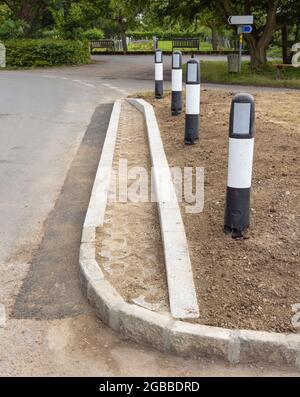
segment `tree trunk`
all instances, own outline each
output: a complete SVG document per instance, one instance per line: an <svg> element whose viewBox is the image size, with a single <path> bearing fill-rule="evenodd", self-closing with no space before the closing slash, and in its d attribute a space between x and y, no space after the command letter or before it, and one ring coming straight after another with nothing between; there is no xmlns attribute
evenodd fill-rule
<svg viewBox="0 0 300 397"><path fill-rule="evenodd" d="M218 39L217 32L218 34L216 27L215 22L214 22L211 28L212 34L212 47L213 51L217 51L218 49Z"/></svg>
<svg viewBox="0 0 300 397"><path fill-rule="evenodd" d="M282 48L282 60L284 64L286 64L290 63L290 58L288 42L288 25L284 25L281 29Z"/></svg>
<svg viewBox="0 0 300 397"><path fill-rule="evenodd" d="M126 30L122 27L121 26L120 31L122 44L123 50L123 52L127 52L128 50L126 36Z"/></svg>
<svg viewBox="0 0 300 397"><path fill-rule="evenodd" d="M254 69L257 69L261 68L265 66L267 61L266 48L265 46L259 45L259 43L256 43L251 41L247 43L249 48L251 67Z"/></svg>

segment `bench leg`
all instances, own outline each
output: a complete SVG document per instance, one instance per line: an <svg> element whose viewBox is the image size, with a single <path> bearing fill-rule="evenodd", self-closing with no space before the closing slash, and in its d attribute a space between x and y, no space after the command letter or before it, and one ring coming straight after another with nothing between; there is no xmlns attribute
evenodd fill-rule
<svg viewBox="0 0 300 397"><path fill-rule="evenodd" d="M276 80L280 80L281 76L281 72L279 68L277 68L276 71Z"/></svg>

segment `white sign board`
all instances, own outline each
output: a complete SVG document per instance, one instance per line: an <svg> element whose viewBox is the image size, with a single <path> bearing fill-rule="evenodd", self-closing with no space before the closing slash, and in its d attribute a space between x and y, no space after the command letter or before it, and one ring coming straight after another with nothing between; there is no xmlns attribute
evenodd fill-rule
<svg viewBox="0 0 300 397"><path fill-rule="evenodd" d="M228 19L228 23L232 25L242 25L253 24L254 19L253 15L242 15L240 16L230 16Z"/></svg>
<svg viewBox="0 0 300 397"><path fill-rule="evenodd" d="M5 68L6 66L6 50L5 46L1 43L0 44L0 67Z"/></svg>

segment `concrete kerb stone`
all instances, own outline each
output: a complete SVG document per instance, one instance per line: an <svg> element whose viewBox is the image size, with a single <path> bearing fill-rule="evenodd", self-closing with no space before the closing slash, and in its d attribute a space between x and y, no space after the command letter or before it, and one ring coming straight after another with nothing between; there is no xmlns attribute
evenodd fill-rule
<svg viewBox="0 0 300 397"><path fill-rule="evenodd" d="M120 332L124 337L135 341L135 342L147 344L151 345L159 350L164 351L169 350L169 325L173 323L174 321L171 315L157 313L133 304L126 303L120 312Z"/></svg>
<svg viewBox="0 0 300 397"><path fill-rule="evenodd" d="M173 317L180 319L199 317L199 312L197 299L192 272L191 264L184 226L180 227L182 220L181 214L177 199L176 193L168 163L165 153L156 117L152 106L145 101L140 99L128 99L129 102L144 114L146 123L151 160L153 171L154 183L160 221L160 225L163 244L169 294L170 307Z"/></svg>
<svg viewBox="0 0 300 397"><path fill-rule="evenodd" d="M80 275L82 287L89 301L94 307L100 319L123 336L136 342L149 344L162 351L169 351L180 355L194 357L205 357L213 359L220 359L234 363L267 363L292 366L300 369L300 334L281 334L269 332L246 330L233 330L203 325L193 324L182 321L175 320L168 314L157 313L133 304L126 303L118 293L105 278L96 260L95 243L94 238L96 231L96 227L101 226L101 218L91 219L99 213L97 206L106 206L106 202L97 201L97 193L91 199L92 210L88 221L84 224L80 254ZM114 106L112 118L117 129L120 112L121 104L119 100L118 106ZM140 104L136 104L138 109L144 112L144 107ZM108 145L109 150L114 150L114 145ZM97 172L96 180L101 173ZM0 306L0 321L2 315Z"/></svg>
<svg viewBox="0 0 300 397"><path fill-rule="evenodd" d="M180 321L176 321L170 329L170 349L171 351L181 355L191 356L195 358L203 357L219 359L227 361L229 352L233 341L231 337L231 333L229 330L215 327L211 327L188 323Z"/></svg>
<svg viewBox="0 0 300 397"><path fill-rule="evenodd" d="M280 365L291 365L299 368L300 360L300 335L292 334L282 334L267 332L259 332L244 330L239 331L240 349L240 362L248 362L257 361Z"/></svg>

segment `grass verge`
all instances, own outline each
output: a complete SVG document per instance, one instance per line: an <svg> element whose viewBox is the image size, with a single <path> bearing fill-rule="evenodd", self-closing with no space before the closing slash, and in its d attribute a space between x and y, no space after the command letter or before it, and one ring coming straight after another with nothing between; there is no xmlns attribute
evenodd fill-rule
<svg viewBox="0 0 300 397"><path fill-rule="evenodd" d="M201 81L203 82L227 84L236 84L247 85L264 86L300 89L300 68L287 69L281 72L281 79L276 81L276 69L271 62L266 69L260 72L253 72L249 67L249 62L242 62L242 70L240 74L234 73L228 73L227 62L201 61Z"/></svg>

